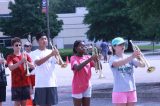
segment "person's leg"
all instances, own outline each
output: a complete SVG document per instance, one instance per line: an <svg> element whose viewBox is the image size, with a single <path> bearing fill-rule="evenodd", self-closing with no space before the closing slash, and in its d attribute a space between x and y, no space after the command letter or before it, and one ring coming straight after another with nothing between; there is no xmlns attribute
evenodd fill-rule
<svg viewBox="0 0 160 106"><path fill-rule="evenodd" d="M137 92L135 91L130 91L128 94L128 101L127 106L135 106L135 104L137 101Z"/></svg>
<svg viewBox="0 0 160 106"><path fill-rule="evenodd" d="M135 102L130 102L132 103L127 103L127 105L125 106L135 106Z"/></svg>
<svg viewBox="0 0 160 106"><path fill-rule="evenodd" d="M125 103L115 103L114 106L127 106L127 104Z"/></svg>
<svg viewBox="0 0 160 106"><path fill-rule="evenodd" d="M102 54L104 62L105 62L105 53L106 52L102 51Z"/></svg>
<svg viewBox="0 0 160 106"><path fill-rule="evenodd" d="M107 62L107 53L105 51L104 56L104 62Z"/></svg>
<svg viewBox="0 0 160 106"><path fill-rule="evenodd" d="M108 64L111 57L111 55L108 55L108 62L107 60Z"/></svg>
<svg viewBox="0 0 160 106"><path fill-rule="evenodd" d="M6 100L6 86L1 86L0 89L0 106L2 106L2 102L5 102Z"/></svg>
<svg viewBox="0 0 160 106"><path fill-rule="evenodd" d="M114 105L115 106L127 106L127 92L112 92L112 102Z"/></svg>
<svg viewBox="0 0 160 106"><path fill-rule="evenodd" d="M24 100L20 102L21 104L21 106L26 106L26 100Z"/></svg>
<svg viewBox="0 0 160 106"><path fill-rule="evenodd" d="M82 106L82 99L73 98L73 102L74 106Z"/></svg>
<svg viewBox="0 0 160 106"><path fill-rule="evenodd" d="M90 97L83 97L82 100L82 106L90 106Z"/></svg>
<svg viewBox="0 0 160 106"><path fill-rule="evenodd" d="M82 106L90 106L90 100L92 92L92 86L89 86L85 92L81 94L83 95L82 102ZM102 70L101 69L101 71L102 71Z"/></svg>

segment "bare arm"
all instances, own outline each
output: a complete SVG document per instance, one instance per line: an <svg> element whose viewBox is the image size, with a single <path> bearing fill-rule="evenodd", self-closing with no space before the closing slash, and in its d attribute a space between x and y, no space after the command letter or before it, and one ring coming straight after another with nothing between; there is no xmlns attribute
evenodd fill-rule
<svg viewBox="0 0 160 106"><path fill-rule="evenodd" d="M23 58L22 60L14 64L9 64L8 66L11 71L12 71L17 68L19 67L19 65L23 64L25 60Z"/></svg>
<svg viewBox="0 0 160 106"><path fill-rule="evenodd" d="M135 58L138 58L140 56L140 52L138 51L134 51L131 56L128 57L124 59L117 61L116 61L112 63L112 67L118 67L126 64L131 61ZM144 64L140 62L139 62L138 66L144 66Z"/></svg>
<svg viewBox="0 0 160 106"><path fill-rule="evenodd" d="M126 58L112 63L112 67L118 67L126 64L133 59L133 56L132 55Z"/></svg>
<svg viewBox="0 0 160 106"><path fill-rule="evenodd" d="M38 66L39 66L45 62L51 57L53 56L50 54L38 60L35 60L35 64Z"/></svg>
<svg viewBox="0 0 160 106"><path fill-rule="evenodd" d="M73 67L74 70L78 70L79 71L87 64L93 60L97 59L99 57L96 55L94 55L85 61L79 64L75 64Z"/></svg>

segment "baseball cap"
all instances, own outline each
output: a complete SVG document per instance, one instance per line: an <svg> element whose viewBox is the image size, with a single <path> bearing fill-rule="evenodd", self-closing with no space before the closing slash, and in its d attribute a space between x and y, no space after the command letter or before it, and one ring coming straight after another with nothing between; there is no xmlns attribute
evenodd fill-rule
<svg viewBox="0 0 160 106"><path fill-rule="evenodd" d="M112 42L112 46L115 46L126 42L125 41L124 39L120 37L117 37L113 39Z"/></svg>
<svg viewBox="0 0 160 106"><path fill-rule="evenodd" d="M30 46L31 45L33 45L29 42L25 42L24 46L25 45Z"/></svg>

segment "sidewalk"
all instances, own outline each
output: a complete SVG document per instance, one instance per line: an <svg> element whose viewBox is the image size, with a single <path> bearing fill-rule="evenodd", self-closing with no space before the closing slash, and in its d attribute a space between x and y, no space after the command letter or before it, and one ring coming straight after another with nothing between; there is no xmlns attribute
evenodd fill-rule
<svg viewBox="0 0 160 106"><path fill-rule="evenodd" d="M160 83L138 83L137 85L136 83L137 89L137 94L138 98L160 98ZM107 87L104 87L104 88L101 87L104 85L101 85L100 88L97 88L94 89L92 95L93 98L111 98L112 96L112 90L113 86L111 85ZM101 88L102 88L102 89L99 89Z"/></svg>

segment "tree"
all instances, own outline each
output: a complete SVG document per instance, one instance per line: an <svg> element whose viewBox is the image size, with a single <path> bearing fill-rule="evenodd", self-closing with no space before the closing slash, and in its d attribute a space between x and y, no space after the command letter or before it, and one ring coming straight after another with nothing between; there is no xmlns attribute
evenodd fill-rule
<svg viewBox="0 0 160 106"><path fill-rule="evenodd" d="M89 0L87 3L87 8L89 12L89 13L85 16L84 23L89 25L89 30L87 31L87 35L90 40L95 41L103 39L107 40L111 40L113 38L117 36L122 36L128 38L134 38L138 37L136 35L141 28L141 27L138 23L132 22L134 21L130 18L129 17L129 12L128 14L129 8L127 8L127 4L125 0Z"/></svg>
<svg viewBox="0 0 160 106"><path fill-rule="evenodd" d="M160 8L159 10L160 5L160 1L158 0L127 0L127 3L130 8L131 8L131 12L130 12L131 14L129 15L133 16L131 17L140 22L147 22L145 21L152 17L156 17L159 18L160 16Z"/></svg>
<svg viewBox="0 0 160 106"><path fill-rule="evenodd" d="M4 34L5 35L9 36L13 36L13 37L17 36L21 38L26 38L26 35L30 34L33 37L38 32L44 31L45 33L47 30L47 28L46 15L41 12L41 0L15 0L15 2L9 2L9 7L8 7L11 11L12 12L8 15L12 16L9 18L4 18L0 20L0 24L1 30ZM63 22L61 20L57 20L57 16L52 10L52 8L50 8L50 26L51 36L52 38L56 36L60 31L61 29L62 31L62 26Z"/></svg>
<svg viewBox="0 0 160 106"><path fill-rule="evenodd" d="M142 33L144 37L144 39L149 40L151 40L153 43L153 51L154 49L154 41L159 41L160 39L160 21L159 23L160 15L160 8L159 10L160 5L160 1L158 0L129 0L128 2L127 0L128 7L131 8L130 15L131 18L136 22L140 23L142 25L143 29Z"/></svg>

